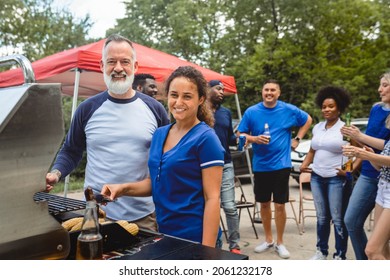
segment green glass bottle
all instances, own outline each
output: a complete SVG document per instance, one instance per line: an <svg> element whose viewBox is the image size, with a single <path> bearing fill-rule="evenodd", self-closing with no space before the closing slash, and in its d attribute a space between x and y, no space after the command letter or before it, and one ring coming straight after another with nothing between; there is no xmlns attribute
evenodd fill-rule
<svg viewBox="0 0 390 280"><path fill-rule="evenodd" d="M345 125L345 126L349 127L351 124L351 116L349 112L346 114ZM343 136L343 140L349 142L351 141L350 137L346 136Z"/></svg>

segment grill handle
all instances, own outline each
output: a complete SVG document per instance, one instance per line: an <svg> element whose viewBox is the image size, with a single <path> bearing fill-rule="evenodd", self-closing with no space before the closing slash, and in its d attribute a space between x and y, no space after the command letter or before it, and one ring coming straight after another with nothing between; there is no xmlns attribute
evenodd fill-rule
<svg viewBox="0 0 390 280"><path fill-rule="evenodd" d="M4 65L4 66L16 64L19 64L23 71L24 78L25 84L30 83L35 83L35 75L30 61L24 56L19 54L14 54L16 55L12 55L1 57L0 58L0 65Z"/></svg>

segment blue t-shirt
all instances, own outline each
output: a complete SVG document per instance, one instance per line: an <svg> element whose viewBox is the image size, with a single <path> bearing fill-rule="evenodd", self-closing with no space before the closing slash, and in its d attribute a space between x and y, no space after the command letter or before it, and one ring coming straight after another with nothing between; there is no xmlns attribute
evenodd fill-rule
<svg viewBox="0 0 390 280"><path fill-rule="evenodd" d="M385 122L387 117L390 113L390 110L386 108L381 104L378 104L373 106L370 112L368 124L367 125L366 134L373 137L383 139L386 141L388 141L390 137L390 130L385 127ZM369 161L365 160L362 162L361 173L363 175L372 178L376 178L379 176L379 172L373 167ZM379 149L374 151L377 153L380 153Z"/></svg>
<svg viewBox="0 0 390 280"><path fill-rule="evenodd" d="M153 134L158 127L169 123L167 114L163 106L153 98L138 92L131 99L115 99L105 91L82 102L76 110L71 126L53 167L61 171L62 175L66 177L79 163L85 150L87 158L84 187L90 186L95 193L100 193L103 185L108 183L112 184L139 181L148 177L147 159ZM118 200L102 207L108 218L116 220L124 220L133 221L145 217L154 211L154 205L151 197L128 197L119 197Z"/></svg>
<svg viewBox="0 0 390 280"><path fill-rule="evenodd" d="M252 143L253 155L253 171L258 172L273 171L291 167L291 131L293 127L300 127L304 125L308 118L308 114L295 106L278 100L276 106L272 108L265 107L262 102L259 103L250 107L246 110L238 128L241 133L246 133L255 136L260 135L264 133L264 127L265 123L269 124L271 139L269 145Z"/></svg>
<svg viewBox="0 0 390 280"><path fill-rule="evenodd" d="M224 166L224 150L214 131L207 125L203 121L195 126L170 150L164 153L163 148L168 134L173 124L158 129L153 136L148 164L152 183L152 194L156 209L156 215L159 231L162 233L198 242L202 242L204 209L205 205L202 180L202 169L214 166Z"/></svg>

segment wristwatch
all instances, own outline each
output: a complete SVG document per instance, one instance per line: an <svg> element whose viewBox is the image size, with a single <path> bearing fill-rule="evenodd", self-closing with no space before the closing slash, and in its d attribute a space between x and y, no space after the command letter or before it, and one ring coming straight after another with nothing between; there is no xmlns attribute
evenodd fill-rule
<svg viewBox="0 0 390 280"><path fill-rule="evenodd" d="M60 180L62 175L60 171L57 169L52 170L50 173L53 173L57 175L58 176L58 180Z"/></svg>
<svg viewBox="0 0 390 280"><path fill-rule="evenodd" d="M301 138L297 136L293 139L296 140L299 142L300 142Z"/></svg>

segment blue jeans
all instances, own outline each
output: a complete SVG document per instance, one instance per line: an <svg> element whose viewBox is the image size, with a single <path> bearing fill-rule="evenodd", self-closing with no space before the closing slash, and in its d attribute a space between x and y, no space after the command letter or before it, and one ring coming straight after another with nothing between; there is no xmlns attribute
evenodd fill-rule
<svg viewBox="0 0 390 280"><path fill-rule="evenodd" d="M364 228L364 224L368 216L374 207L375 205L375 200L377 192L378 179L360 175L353 189L346 212L344 220L352 243L355 254L357 260L367 260L367 257L365 253L365 249L367 242L367 237Z"/></svg>
<svg viewBox="0 0 390 280"><path fill-rule="evenodd" d="M328 251L329 247L328 244L331 228L331 220L334 224L335 244L336 252L333 257L337 255L344 259L346 258L347 247L348 243L348 233L344 223L344 217L345 207L343 202L346 184L345 178L339 176L324 178L313 172L311 178L311 187L316 210L317 216L317 247L324 255L328 255Z"/></svg>
<svg viewBox="0 0 390 280"><path fill-rule="evenodd" d="M239 218L236 206L235 199L234 171L233 163L228 163L224 165L221 189L221 206L223 209L226 217L226 221L228 230L228 235L229 249L240 249L239 245L238 243L240 239L239 228ZM222 243L222 238L218 241Z"/></svg>

